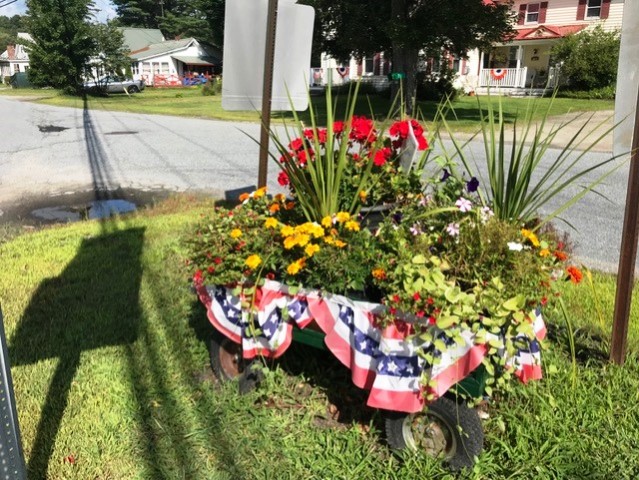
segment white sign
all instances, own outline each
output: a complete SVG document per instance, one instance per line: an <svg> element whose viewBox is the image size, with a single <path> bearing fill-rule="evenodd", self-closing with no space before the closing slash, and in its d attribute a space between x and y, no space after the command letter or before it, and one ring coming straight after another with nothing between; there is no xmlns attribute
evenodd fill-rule
<svg viewBox="0 0 639 480"><path fill-rule="evenodd" d="M635 124L635 110L637 103L637 94L639 90L639 1L625 1L624 6L618 69L615 106L615 124L622 122L614 129L614 155L630 152Z"/></svg>
<svg viewBox="0 0 639 480"><path fill-rule="evenodd" d="M268 6L268 0L233 0L226 2L223 72L222 107L226 110L260 110L262 104L265 46ZM305 110L308 106L308 93L310 61L315 11L312 7L295 4L296 0L279 0L275 47L272 103L271 110Z"/></svg>

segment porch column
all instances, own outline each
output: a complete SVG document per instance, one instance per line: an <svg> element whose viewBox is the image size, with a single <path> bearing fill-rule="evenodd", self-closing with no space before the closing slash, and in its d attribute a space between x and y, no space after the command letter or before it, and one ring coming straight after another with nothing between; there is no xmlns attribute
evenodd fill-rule
<svg viewBox="0 0 639 480"><path fill-rule="evenodd" d="M518 46L517 59L517 67L515 67L519 70L521 67L521 61L523 57L523 49L522 45L520 45Z"/></svg>
<svg viewBox="0 0 639 480"><path fill-rule="evenodd" d="M484 50L480 51L479 65L478 68L478 76L481 76L481 73L484 67L483 68L484 62Z"/></svg>

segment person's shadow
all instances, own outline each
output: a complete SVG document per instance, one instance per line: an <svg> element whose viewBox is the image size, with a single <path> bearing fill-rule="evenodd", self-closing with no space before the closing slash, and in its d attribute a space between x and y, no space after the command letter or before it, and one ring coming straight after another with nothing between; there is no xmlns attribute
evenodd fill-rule
<svg viewBox="0 0 639 480"><path fill-rule="evenodd" d="M46 359L57 358L58 363L45 400L28 464L28 479L35 480L47 478L47 469L66 406L72 381L79 367L82 354L101 347L131 344L136 340L142 315L139 304L139 291L142 269L140 260L144 237L144 228L129 228L118 231L103 230L101 234L83 240L77 254L60 275L44 280L34 294L10 342L10 353L13 366L32 364Z"/></svg>

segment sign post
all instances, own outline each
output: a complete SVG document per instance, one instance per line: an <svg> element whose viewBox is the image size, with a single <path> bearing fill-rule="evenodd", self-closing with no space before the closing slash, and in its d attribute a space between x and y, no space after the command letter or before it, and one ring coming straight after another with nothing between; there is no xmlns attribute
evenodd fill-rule
<svg viewBox="0 0 639 480"><path fill-rule="evenodd" d="M224 78L222 90L222 107L226 110L257 110L257 105L262 105L258 187L266 186L271 111L307 110L310 61L314 19L314 9L306 5L297 5L295 0L233 0L225 3Z"/></svg>
<svg viewBox="0 0 639 480"><path fill-rule="evenodd" d="M8 356L8 351L4 327L4 321L1 308L0 309L0 403L2 407L0 413L1 418L0 437L0 457L2 461L0 465L0 480L26 480L27 478L15 401L13 386Z"/></svg>
<svg viewBox="0 0 639 480"><path fill-rule="evenodd" d="M619 262L611 344L610 360L618 364L624 364L625 358L630 308L637 253L637 247L639 232L639 79L639 2L625 2L621 38L615 107L615 122L618 126L614 129L614 155L624 154L631 145L631 158L625 211ZM635 105L634 113L631 109Z"/></svg>

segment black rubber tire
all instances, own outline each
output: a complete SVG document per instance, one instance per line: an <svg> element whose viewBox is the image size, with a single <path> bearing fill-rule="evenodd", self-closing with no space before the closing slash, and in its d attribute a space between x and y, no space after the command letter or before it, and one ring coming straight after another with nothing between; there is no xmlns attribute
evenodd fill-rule
<svg viewBox="0 0 639 480"><path fill-rule="evenodd" d="M133 94L133 93L137 93L140 91L138 87L134 85L132 85L127 88L128 93Z"/></svg>
<svg viewBox="0 0 639 480"><path fill-rule="evenodd" d="M209 352L210 356L210 365L213 372L221 383L233 380L240 377L244 370L244 362L241 355L241 345L237 344L218 332L216 331L211 335ZM234 364L236 368L232 368L230 364Z"/></svg>
<svg viewBox="0 0 639 480"><path fill-rule="evenodd" d="M464 403L458 403L444 396L429 405L423 412L412 414L388 411L385 415L385 427L387 440L391 448L399 450L410 449L422 449L433 455L442 455L451 469L456 470L474 465L475 459L482 451L484 435L480 418L476 411L470 408ZM416 428L426 424L426 428L422 427L421 438L415 438L415 434L419 433ZM429 436L423 435L428 432Z"/></svg>

